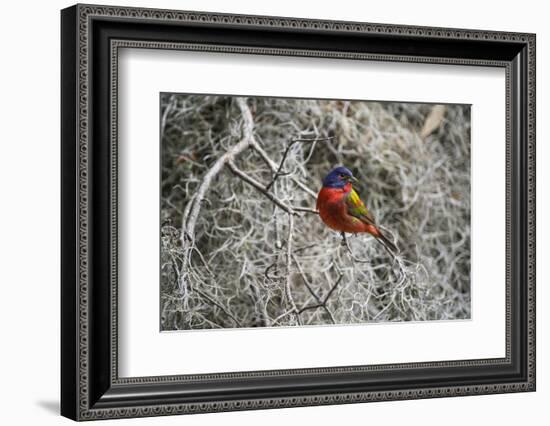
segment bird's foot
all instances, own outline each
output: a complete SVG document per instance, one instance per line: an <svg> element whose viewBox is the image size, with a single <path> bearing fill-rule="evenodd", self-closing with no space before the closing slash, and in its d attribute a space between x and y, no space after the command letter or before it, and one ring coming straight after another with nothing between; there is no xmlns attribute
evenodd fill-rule
<svg viewBox="0 0 550 426"><path fill-rule="evenodd" d="M345 247L348 247L348 245L345 233L343 232L341 232L342 242L341 240L341 245Z"/></svg>

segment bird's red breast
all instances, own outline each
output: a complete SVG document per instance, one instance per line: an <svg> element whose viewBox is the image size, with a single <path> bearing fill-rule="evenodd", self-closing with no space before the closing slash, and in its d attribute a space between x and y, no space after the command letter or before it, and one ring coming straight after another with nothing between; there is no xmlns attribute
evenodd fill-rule
<svg viewBox="0 0 550 426"><path fill-rule="evenodd" d="M317 198L317 208L321 218L326 225L337 231L349 233L368 232L373 234L377 231L375 227L364 222L348 213L348 208L346 204L346 198L352 187L351 183L347 183L344 188L331 188L323 187L320 191Z"/></svg>

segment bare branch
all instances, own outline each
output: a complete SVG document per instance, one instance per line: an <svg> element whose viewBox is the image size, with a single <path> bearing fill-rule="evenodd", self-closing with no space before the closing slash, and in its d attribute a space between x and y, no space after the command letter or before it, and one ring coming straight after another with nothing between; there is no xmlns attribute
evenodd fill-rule
<svg viewBox="0 0 550 426"><path fill-rule="evenodd" d="M326 305L326 301L327 300L323 301L312 288L303 271L302 268L295 255L293 255L293 259L297 266L300 274L304 283L306 287L310 293L318 303L317 307L322 307L327 313L332 323L335 325L336 321L332 313ZM299 311L301 312L305 309L303 308Z"/></svg>
<svg viewBox="0 0 550 426"><path fill-rule="evenodd" d="M184 215L182 222L182 239L189 238L193 241L194 237L196 222L199 214L202 202L215 177L221 172L225 164L231 161L240 153L250 146L253 136L253 120L251 112L244 98L236 98L236 101L241 111L243 122L243 138L230 150L218 158L205 175L192 201L192 206L188 214L188 217Z"/></svg>
<svg viewBox="0 0 550 426"><path fill-rule="evenodd" d="M290 142L284 152L280 163L275 173L271 182L267 185L266 190L270 191L269 190L274 184L278 177L290 174L287 172L282 172L283 165L292 146L297 143L315 143L321 141L326 141L334 139L334 137L328 137L326 138L304 139L295 139Z"/></svg>
<svg viewBox="0 0 550 426"><path fill-rule="evenodd" d="M311 286L311 285L305 276L304 272L302 268L295 255L292 255L292 257L297 266L299 272L301 277L309 292L314 298L317 302L321 304L322 302L321 298L316 293Z"/></svg>
<svg viewBox="0 0 550 426"><path fill-rule="evenodd" d="M313 214L319 214L319 212L317 210L309 208L292 206L294 207L291 208L296 212L301 212Z"/></svg>
<svg viewBox="0 0 550 426"><path fill-rule="evenodd" d="M231 171L234 174L249 184L267 197L271 201L286 212L292 215L296 215L297 213L293 211L292 207L287 205L278 199L270 193L266 191L265 187L259 182L236 167L233 161L229 161L226 165Z"/></svg>
<svg viewBox="0 0 550 426"><path fill-rule="evenodd" d="M322 308L326 311L333 324L337 324L332 311L328 308L327 303L329 299L335 290L341 282L344 276L341 272L339 277L335 283L330 289L327 293L324 298L321 299L313 289L305 276L300 264L295 256L293 256L294 261L297 266L303 281L307 288L310 293L318 303L315 305L308 305L303 307L298 311L301 313L306 310Z"/></svg>
<svg viewBox="0 0 550 426"><path fill-rule="evenodd" d="M326 295L323 300L323 304L326 304L328 300L331 296L334 291L338 286L342 280L344 276L345 275L341 274L340 275L336 282L329 291Z"/></svg>
<svg viewBox="0 0 550 426"><path fill-rule="evenodd" d="M266 164L272 171L272 172L276 173L278 166L269 156L263 148L259 144L253 137L251 145L251 148L255 150ZM312 190L295 176L291 176L290 179L301 189L313 198L316 198L317 196L316 192Z"/></svg>

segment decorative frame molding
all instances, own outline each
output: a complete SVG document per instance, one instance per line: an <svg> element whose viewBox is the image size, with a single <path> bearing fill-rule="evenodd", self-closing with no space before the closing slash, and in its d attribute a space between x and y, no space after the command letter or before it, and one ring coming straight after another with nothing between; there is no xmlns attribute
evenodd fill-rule
<svg viewBox="0 0 550 426"><path fill-rule="evenodd" d="M76 420L160 415L468 395L535 390L535 36L531 34L315 20L83 5L77 5L62 11L62 336L62 414ZM246 54L291 55L346 59L503 67L506 71L506 358L441 362L214 374L202 375L119 378L117 364L117 125L118 49L122 47L211 51ZM501 379L479 378L466 385L454 385L446 375L459 370L464 376L488 367L503 370ZM333 41L333 49L289 45L288 37L298 37L306 33L315 33ZM213 43L200 29L214 27L235 35L240 44ZM435 385L422 387L406 380L408 371L429 371ZM250 383L236 394L223 393L223 384L236 379ZM260 34L275 33L261 46L246 42L247 30ZM329 391L331 379L337 376L350 381L343 389ZM319 381L312 389L298 390L298 378ZM381 372L395 381L377 389L374 382ZM416 55L399 53L399 45L419 45ZM189 41L176 37L169 28L189 29ZM362 51L354 50L353 41L366 39L373 41ZM139 38L139 31L156 34L157 41ZM271 392L271 396L259 398L252 396L260 388ZM182 393L169 398L165 390L177 388ZM125 30L128 23L139 23L141 30ZM478 47L467 54L465 47ZM189 385L197 389L194 394L189 392ZM397 44L389 52L388 43ZM107 259L100 254L101 250L107 252Z"/></svg>

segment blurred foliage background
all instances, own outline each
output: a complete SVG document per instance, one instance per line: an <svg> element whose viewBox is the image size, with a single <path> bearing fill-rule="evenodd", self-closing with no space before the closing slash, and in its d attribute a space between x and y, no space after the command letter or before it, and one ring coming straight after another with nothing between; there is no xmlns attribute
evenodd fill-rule
<svg viewBox="0 0 550 426"><path fill-rule="evenodd" d="M470 315L470 107L466 105L444 105L251 97L239 105L236 97L175 94L161 94L161 181L161 324L163 330L360 323L371 322L467 319ZM292 139L334 138L320 142L292 144L282 168L286 175L279 176L268 192L287 205L313 210L323 176L338 164L348 167L360 181L359 194L379 223L397 243L401 253L394 259L380 244L367 234L348 237L353 256L342 244L341 235L327 228L316 214L301 211L291 218L261 191L226 167L212 174L215 163L246 137L249 129L259 150L247 148L235 155L233 166L266 188ZM186 221L202 183L207 189L201 201L193 235L186 235ZM246 127L246 115L252 116L252 129ZM213 178L205 186L205 176Z"/></svg>

